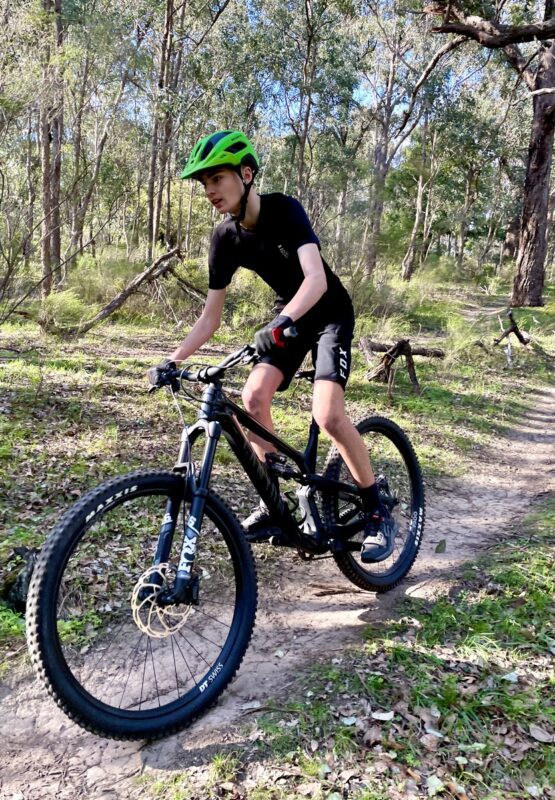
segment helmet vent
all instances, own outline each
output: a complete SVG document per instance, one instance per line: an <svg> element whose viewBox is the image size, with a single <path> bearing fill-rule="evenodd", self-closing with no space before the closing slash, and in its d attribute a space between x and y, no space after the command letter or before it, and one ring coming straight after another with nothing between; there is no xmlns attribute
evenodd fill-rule
<svg viewBox="0 0 555 800"><path fill-rule="evenodd" d="M213 149L214 145L210 140L205 146L200 157L203 161L208 156L212 149Z"/></svg>
<svg viewBox="0 0 555 800"><path fill-rule="evenodd" d="M235 153L241 152L241 151L245 149L245 146L243 142L235 142L226 147L226 152Z"/></svg>

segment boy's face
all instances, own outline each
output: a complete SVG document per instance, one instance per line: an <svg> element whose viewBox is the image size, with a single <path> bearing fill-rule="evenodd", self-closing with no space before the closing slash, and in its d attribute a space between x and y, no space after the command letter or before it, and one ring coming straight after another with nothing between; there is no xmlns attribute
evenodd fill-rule
<svg viewBox="0 0 555 800"><path fill-rule="evenodd" d="M237 172L232 169L226 167L222 167L207 171L200 176L200 180L204 188L205 196L214 206L220 214L237 214L240 209L240 203L244 190L244 186L242 181ZM248 181L250 176L244 174L244 178ZM245 173L249 170L248 166L243 168Z"/></svg>

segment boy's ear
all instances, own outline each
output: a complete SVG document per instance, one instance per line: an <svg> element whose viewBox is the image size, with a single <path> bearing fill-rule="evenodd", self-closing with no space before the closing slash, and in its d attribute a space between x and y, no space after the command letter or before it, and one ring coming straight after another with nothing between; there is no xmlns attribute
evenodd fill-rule
<svg viewBox="0 0 555 800"><path fill-rule="evenodd" d="M251 167L247 165L241 165L241 173L242 177L245 182L250 183L253 179L254 175Z"/></svg>

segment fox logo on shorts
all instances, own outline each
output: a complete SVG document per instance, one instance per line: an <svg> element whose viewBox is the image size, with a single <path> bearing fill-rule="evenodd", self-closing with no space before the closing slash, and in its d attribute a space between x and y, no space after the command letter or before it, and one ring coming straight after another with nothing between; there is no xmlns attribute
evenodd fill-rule
<svg viewBox="0 0 555 800"><path fill-rule="evenodd" d="M340 347L339 348L339 371L340 377L346 380L347 378L348 361L347 358L348 354L347 351Z"/></svg>

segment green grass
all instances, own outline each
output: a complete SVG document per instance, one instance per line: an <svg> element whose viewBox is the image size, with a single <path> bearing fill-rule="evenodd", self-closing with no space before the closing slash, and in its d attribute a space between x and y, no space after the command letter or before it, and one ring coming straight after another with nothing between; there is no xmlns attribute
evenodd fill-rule
<svg viewBox="0 0 555 800"><path fill-rule="evenodd" d="M248 791L253 800L290 799L302 783L318 782L313 798L329 798L346 788L339 773L351 768L357 771L347 790L353 800L383 800L389 787L407 785L411 770L421 776L420 795L427 796L426 781L436 767L466 788L469 798L525 798L530 774L540 786L552 781L553 762L548 746L534 741L535 749L526 749L531 723L552 731L553 681L546 666L554 648L551 532L555 526L555 512L549 504L528 521L524 537L508 542L491 562L467 571L456 594L425 603L414 600L402 609L398 621L368 632L364 647L334 663L316 666L299 695L259 721L263 757L273 764L293 767L299 774L271 787L259 781ZM40 546L46 533L82 492L112 475L138 468L172 468L181 427L174 407L165 394L147 395L143 371L173 347L181 332L122 324L101 326L82 339L65 342L41 335L34 326L5 325L0 336L0 347L28 350L25 356L2 361L0 369L0 489L0 580L22 563L12 552L15 545ZM417 280L409 286L387 285L375 301L375 310L359 321L359 333L390 342L401 335L446 350L445 360L417 358L417 373L424 393L415 396L403 365L397 371L391 402L383 384L367 382L364 356L355 348L347 405L353 418L375 413L393 417L407 430L420 458L428 485L445 476L464 476L477 459L488 459L488 446L507 430L551 378L552 363L544 351L555 351L555 299L550 291L544 309L517 309L516 317L542 351L513 344L513 366L508 368L504 349L490 347L500 328L496 315L480 307L502 306L504 295L472 296L464 287L430 286ZM298 447L303 445L310 416L311 387L304 383L275 399L276 430ZM229 449L220 448L213 482L240 515L253 499ZM211 345L229 351L250 337L257 324L246 307L233 302L229 314L246 327L223 326ZM23 618L0 603L0 645L4 651L22 645ZM215 792L214 781L239 780L248 766L223 756L207 766L206 792ZM183 775L149 785L149 796L183 800L195 796ZM424 726L416 710L437 708L442 737L432 752L423 745ZM369 710L387 711L404 705L417 723L396 710L393 720L372 720ZM95 627L90 619L78 630L66 632L80 643ZM248 372L244 370L231 381L237 389ZM379 738L372 742L363 735L378 727ZM192 422L197 410L188 404L185 417ZM214 352L199 360L215 362L222 356ZM489 354L474 344L477 338L488 345Z"/></svg>
<svg viewBox="0 0 555 800"><path fill-rule="evenodd" d="M555 684L552 671L552 657L555 652L553 558L555 554L555 497L526 519L519 538L505 544L461 575L458 590L432 601L405 601L398 607L399 619L368 628L364 647L354 648L335 663L320 663L306 677L302 700L293 699L258 722L265 739L263 747L276 761L297 765L304 775L322 780L324 788L329 777L318 770L322 766L341 762L368 778L370 796L385 786L400 788L416 776L424 787L440 775L443 786L462 786L470 799L526 798L529 786L550 787L555 779L555 756L552 745L537 739L555 734ZM372 764L382 764L379 781L372 778ZM349 797L363 798L365 794L354 791ZM341 791L341 780L337 779L333 789ZM294 737L287 729L294 719ZM382 710L392 718L378 719Z"/></svg>
<svg viewBox="0 0 555 800"><path fill-rule="evenodd" d="M0 642L7 640L13 640L15 636L18 638L23 636L25 631L25 626L24 621L21 616L3 603L0 603Z"/></svg>

